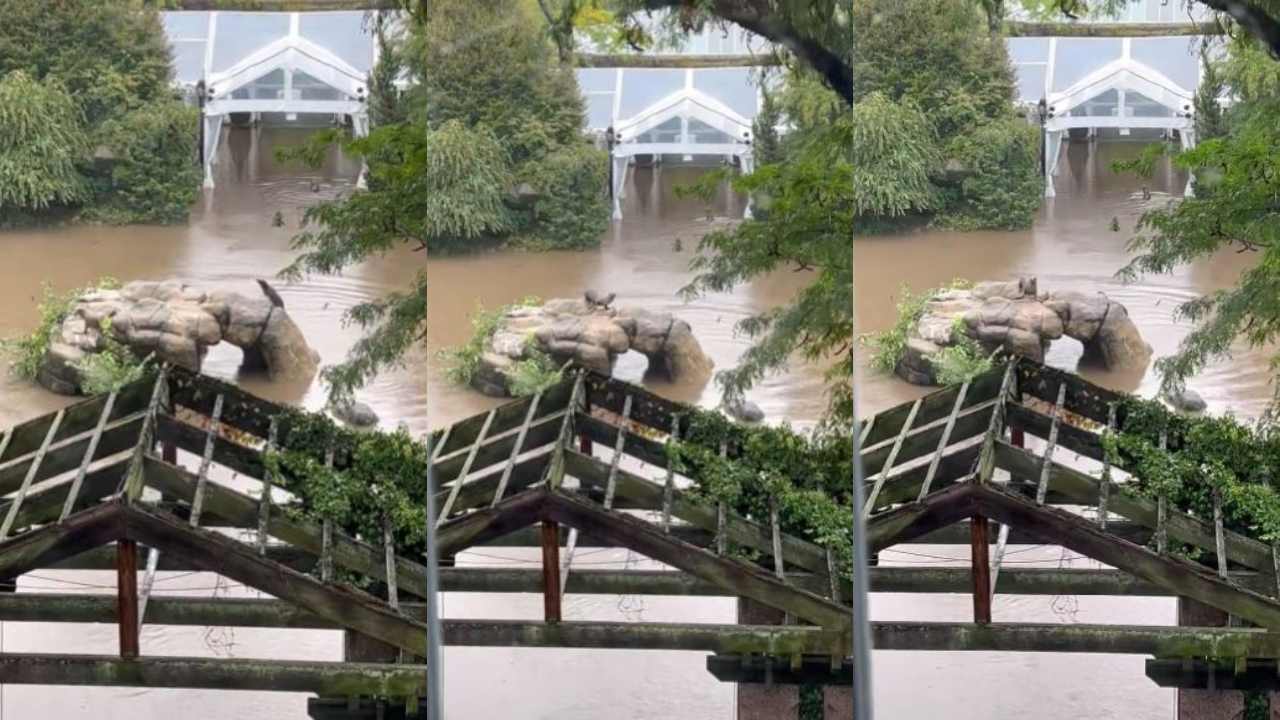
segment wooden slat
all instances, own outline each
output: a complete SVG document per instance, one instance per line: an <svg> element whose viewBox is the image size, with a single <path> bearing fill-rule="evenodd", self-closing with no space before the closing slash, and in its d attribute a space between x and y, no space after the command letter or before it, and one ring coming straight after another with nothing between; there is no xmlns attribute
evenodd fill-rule
<svg viewBox="0 0 1280 720"><path fill-rule="evenodd" d="M930 491L944 453L950 442L956 421L968 393L970 383L967 379L958 390L954 404L948 418L934 455L930 462L924 481L917 499L921 502Z"/></svg>
<svg viewBox="0 0 1280 720"><path fill-rule="evenodd" d="M1063 405L1067 388L1065 383L1060 385L1052 415L1052 422L1046 448L1041 463L1041 467L1036 495L1036 502L1039 506L1044 504L1048 489L1051 467L1053 463L1052 458L1057 445L1057 440L1063 414Z"/></svg>
<svg viewBox="0 0 1280 720"><path fill-rule="evenodd" d="M51 423L41 446L30 465L21 486L9 506L8 511L0 528L0 541L7 539L14 526L20 508L34 479L38 472L45 455L64 417L64 411L59 411Z"/></svg>
<svg viewBox="0 0 1280 720"><path fill-rule="evenodd" d="M270 527L273 483L272 471L268 468L262 479L262 495L258 504L258 522L257 547L259 555L265 556ZM266 450L269 454L275 452L277 447L278 419L273 417L270 422Z"/></svg>
<svg viewBox="0 0 1280 720"><path fill-rule="evenodd" d="M717 556L712 552L681 541L640 519L627 515L606 512L595 504L567 493L552 491L547 497L543 508L544 518L577 527L585 533L610 540L622 546L735 592L740 595L825 627L847 630L851 623L848 609L821 596L791 587L760 569L742 562Z"/></svg>
<svg viewBox="0 0 1280 720"><path fill-rule="evenodd" d="M779 579L785 579L785 570L781 545L781 535L778 510L776 497L771 495L769 501L770 524L775 574Z"/></svg>
<svg viewBox="0 0 1280 720"><path fill-rule="evenodd" d="M666 480L663 491L662 510L662 532L669 532L672 512L671 506L675 488L674 445L679 442L680 433L679 416L674 413L671 417L671 430L667 441L668 451L666 474Z"/></svg>
<svg viewBox="0 0 1280 720"><path fill-rule="evenodd" d="M146 611L158 568L161 553L155 548L149 548L141 590L139 593L137 613L139 632L146 619Z"/></svg>
<svg viewBox="0 0 1280 720"><path fill-rule="evenodd" d="M922 404L922 399L918 399L912 406L893 445L885 462L877 477L864 505L863 512L864 519L870 517L886 480L891 473L906 437L911 433L916 416ZM954 423L949 420L948 427L954 427Z"/></svg>
<svg viewBox="0 0 1280 720"><path fill-rule="evenodd" d="M990 420L979 456L976 480L979 484L985 484L990 481L996 466L996 447L1001 438L1006 420L1006 410L1013 384L1017 365L1017 361L1010 361L1005 368L996 401L996 405L991 415Z"/></svg>
<svg viewBox="0 0 1280 720"><path fill-rule="evenodd" d="M633 403L633 396L629 394L625 398L621 419L619 423L614 448L614 454L611 458L603 505L607 509L612 509L616 492L617 474L627 437L627 426L630 420Z"/></svg>
<svg viewBox="0 0 1280 720"><path fill-rule="evenodd" d="M1157 499L1157 516L1156 535L1157 551L1162 555L1166 553L1168 532L1167 528L1168 504L1166 495L1162 492ZM1160 434L1159 449L1163 454L1167 448L1167 433L1162 430Z"/></svg>
<svg viewBox="0 0 1280 720"><path fill-rule="evenodd" d="M827 545L826 552L831 598L834 602L842 603L840 585L840 578L836 564L834 553L831 547Z"/></svg>
<svg viewBox="0 0 1280 720"><path fill-rule="evenodd" d="M322 582L332 582L334 566L333 555L333 520L326 516L322 521L322 539L320 557L320 573ZM326 470L332 470L334 461L334 450L331 446L327 450L324 463Z"/></svg>
<svg viewBox="0 0 1280 720"><path fill-rule="evenodd" d="M544 393L540 391L531 398L530 404L508 458L507 462L504 467L490 506L497 505L504 497L511 475L513 467L522 450L526 438L528 434L530 425L537 411Z"/></svg>
<svg viewBox="0 0 1280 720"><path fill-rule="evenodd" d="M131 462L130 468L126 474L122 493L130 501L136 501L140 496L144 485L143 472L144 457L154 448L157 426L157 417L162 406L169 404L168 389L169 365L164 364L158 372Z"/></svg>
<svg viewBox="0 0 1280 720"><path fill-rule="evenodd" d="M726 530L727 516L727 506L724 500L719 500L716 505L717 512L716 517L715 542L716 550L717 554L722 556L726 554L727 550L727 534ZM719 455L722 460L726 458L727 454L727 441L722 440L720 444Z"/></svg>
<svg viewBox="0 0 1280 720"><path fill-rule="evenodd" d="M1215 545L1219 575L1224 578L1228 578L1228 557L1225 544L1222 501L1221 493L1216 487L1213 491L1213 516L1215 532Z"/></svg>
<svg viewBox="0 0 1280 720"><path fill-rule="evenodd" d="M1103 460L1103 468L1100 481L1100 491L1098 505L1098 517L1099 525L1102 529L1106 529L1109 521L1109 502L1112 483L1111 476L1111 461L1110 454L1106 454ZM1107 433L1116 433L1116 405L1113 403L1109 405L1108 416Z"/></svg>
<svg viewBox="0 0 1280 720"><path fill-rule="evenodd" d="M189 521L191 525L198 526L203 510L205 490L215 445L215 440L221 429L220 422L224 401L224 395L220 393L216 397L213 410L208 427L202 457L197 476L197 485Z"/></svg>
<svg viewBox="0 0 1280 720"><path fill-rule="evenodd" d="M399 610L400 605L396 574L397 568L394 538L390 516L384 516L382 521L386 579L388 595L388 602L393 609Z"/></svg>
<svg viewBox="0 0 1280 720"><path fill-rule="evenodd" d="M436 521L437 527L442 524L451 514L459 493L466 481L479 449L484 442L496 414L496 408L488 413L474 443L471 447L459 473L454 480L451 489Z"/></svg>
<svg viewBox="0 0 1280 720"><path fill-rule="evenodd" d="M97 423L91 436L83 457L80 466L69 490L59 520L65 520L71 513L76 504L89 467L92 463L104 430L113 410L118 394L115 390L107 395ZM0 456L3 456L3 443L0 441Z"/></svg>

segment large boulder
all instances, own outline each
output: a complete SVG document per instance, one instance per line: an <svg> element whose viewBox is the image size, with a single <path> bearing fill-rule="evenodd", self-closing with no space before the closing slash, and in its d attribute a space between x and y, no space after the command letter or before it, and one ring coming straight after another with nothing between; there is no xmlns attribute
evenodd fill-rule
<svg viewBox="0 0 1280 720"><path fill-rule="evenodd" d="M932 358L942 349L956 344L962 336L975 340L988 353L998 351L1042 362L1051 341L1065 336L1079 340L1084 346L1086 356L1109 369L1120 370L1146 368L1153 350L1143 339L1124 307L1101 293L1087 294L1074 291L1040 292L1035 277L1011 281L978 283L971 287L942 290L926 303L921 317L907 339L905 352L898 362L895 373L910 383L922 385L937 384Z"/></svg>
<svg viewBox="0 0 1280 720"><path fill-rule="evenodd" d="M318 369L319 356L307 343L277 297L250 297L230 292L201 290L177 281L136 281L115 290L99 289L86 293L73 305L45 355L37 381L46 388L62 394L74 394L80 390L81 376L78 364L85 356L105 351L108 339L119 342L139 358L150 356L198 372L209 347L223 341L241 347L248 366L265 369L272 379L311 379Z"/></svg>
<svg viewBox="0 0 1280 720"><path fill-rule="evenodd" d="M550 299L539 305L519 306L509 309L501 319L484 352L470 383L474 388L490 396L509 396L509 377L515 364L529 357L532 350L545 353L558 363L570 361L587 368L609 374L619 356L633 350L646 356L651 368L658 369L672 379L704 380L709 377L713 364L703 351L688 323L671 315L634 307L612 308L612 295L594 292L581 299Z"/></svg>

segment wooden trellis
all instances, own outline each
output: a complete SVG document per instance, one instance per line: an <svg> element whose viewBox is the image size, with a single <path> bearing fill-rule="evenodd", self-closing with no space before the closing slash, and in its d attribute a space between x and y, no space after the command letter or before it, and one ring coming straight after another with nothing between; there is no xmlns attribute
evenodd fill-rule
<svg viewBox="0 0 1280 720"><path fill-rule="evenodd" d="M116 596L5 593L0 605L0 620L115 623L119 627L119 657L45 654L0 654L0 683L115 685L299 691L342 700L348 716L317 700L317 717L358 717L380 704L382 717L419 716L425 687L426 629L422 602L400 602L402 592L425 596L425 570L418 562L399 556L387 537L356 539L332 528L323 529L271 503L271 477L262 452L271 446L285 409L221 382L166 367L156 376L9 429L0 434L0 492L8 496L0 507L0 578L12 588L22 574L48 567L112 568L117 572ZM160 624L339 628L358 642L383 644L394 652L330 662L153 657L142 654L138 639L143 621ZM155 573L175 569L213 572L272 596L270 600L172 598L154 595ZM319 566L338 567L373 579L388 590L383 598L307 573ZM218 466L264 487L258 500L214 478ZM195 473L175 463L179 448L195 457ZM145 547L146 564L142 579L137 571Z"/></svg>

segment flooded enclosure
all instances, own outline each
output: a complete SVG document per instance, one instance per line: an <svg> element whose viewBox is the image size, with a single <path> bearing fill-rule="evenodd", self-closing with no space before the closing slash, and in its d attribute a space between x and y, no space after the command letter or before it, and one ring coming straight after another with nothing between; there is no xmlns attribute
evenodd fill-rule
<svg viewBox="0 0 1280 720"><path fill-rule="evenodd" d="M315 172L276 161L274 150L302 142L315 128L266 125L225 129L216 168L217 190L205 192L187 225L110 227L90 225L0 232L0 286L6 298L0 308L0 336L29 332L38 319L35 307L45 282L59 293L89 284L106 275L123 281L177 279L202 288L233 290L252 297L260 295L256 280L270 281L311 346L320 353L322 366L338 362L359 336L358 328L344 328L338 320L344 309L409 285L423 257L407 251L362 266L339 278L313 278L293 286L273 277L295 257L288 245L308 204L352 190L360 165L333 152ZM51 711L61 717L131 718L182 714L198 703L205 718L306 718L305 693L195 691L166 689L65 688L51 694L36 686L5 686L2 711L16 717ZM298 660L342 658L342 634L334 631L245 628L197 628L147 624L141 636L142 654L248 658L285 657ZM404 422L417 435L426 431L425 350L415 362L381 375L359 395L380 415L382 428L391 429ZM3 623L0 650L14 652L112 653L117 631L110 625ZM271 382L259 371L241 372L242 351L225 343L211 348L202 371L274 400L320 410L325 404L324 388L318 380L304 387ZM66 406L72 401L12 376L6 367L0 382L0 425L11 426ZM260 593L210 573L160 572L156 582L157 597L262 597ZM48 570L23 576L20 591L93 594L114 587L114 573ZM178 459L190 470L201 458L184 452ZM284 226L274 224L275 213L282 214Z"/></svg>

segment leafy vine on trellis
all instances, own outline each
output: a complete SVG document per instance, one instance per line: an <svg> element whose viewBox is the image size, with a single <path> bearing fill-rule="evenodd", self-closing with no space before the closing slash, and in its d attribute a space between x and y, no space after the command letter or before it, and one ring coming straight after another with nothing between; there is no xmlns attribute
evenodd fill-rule
<svg viewBox="0 0 1280 720"><path fill-rule="evenodd" d="M851 506L852 444L847 434L821 429L805 435L785 424L777 427L748 427L735 423L719 413L694 409L682 419L680 441L670 445L668 451L677 471L690 477L695 483L689 494L692 499L712 505L724 502L727 508L747 518L768 525L771 499L776 502L780 527L785 532L832 549L838 571L847 575L852 565ZM720 457L720 445L725 444L727 457Z"/></svg>
<svg viewBox="0 0 1280 720"><path fill-rule="evenodd" d="M1172 412L1157 401L1129 398L1120 401L1117 416L1122 419L1117 432L1104 433L1102 443L1105 455L1134 477L1126 486L1131 490L1153 498L1164 495L1171 506L1212 522L1215 492L1220 496L1226 528L1267 541L1280 541L1280 495L1276 483L1280 473L1280 426L1264 420L1250 426L1229 415L1224 417L1191 417ZM1159 449L1162 433L1166 439L1166 452Z"/></svg>

